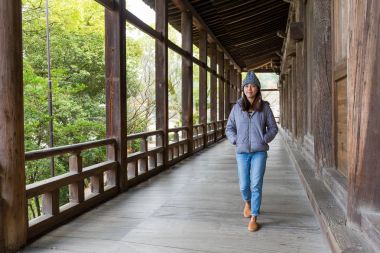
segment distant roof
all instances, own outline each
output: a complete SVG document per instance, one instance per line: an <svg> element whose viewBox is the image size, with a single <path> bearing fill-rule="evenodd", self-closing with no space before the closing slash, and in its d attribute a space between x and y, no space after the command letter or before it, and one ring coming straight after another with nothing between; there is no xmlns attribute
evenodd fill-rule
<svg viewBox="0 0 380 253"><path fill-rule="evenodd" d="M190 3L223 46L229 53L238 65L244 69L251 69L260 66L265 66L269 65L277 67L280 63L279 54L283 44L283 39L276 35L278 31L285 32L287 21L289 8L289 4L281 0L187 0ZM181 24L181 17L180 10L176 8L171 0L168 7L169 22L175 29L180 30ZM198 31L193 25L193 39L194 44L198 45L199 35ZM154 0L142 0L154 9Z"/></svg>

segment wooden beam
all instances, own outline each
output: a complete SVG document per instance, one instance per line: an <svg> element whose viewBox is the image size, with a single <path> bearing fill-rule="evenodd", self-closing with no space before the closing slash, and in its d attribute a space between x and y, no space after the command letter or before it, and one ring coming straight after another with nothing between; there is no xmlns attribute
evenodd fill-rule
<svg viewBox="0 0 380 253"><path fill-rule="evenodd" d="M218 107L219 111L218 116L218 120L224 120L225 117L224 112L224 82L220 77L219 82L219 90L218 94L219 102ZM224 77L224 53L218 51L217 57L217 61L219 66L219 69L218 74L223 77Z"/></svg>
<svg viewBox="0 0 380 253"><path fill-rule="evenodd" d="M158 160L162 160L164 164L164 168L168 168L168 158L167 154L168 138L168 78L168 49L167 40L165 39L164 41L160 41L156 40L156 110L156 129L162 130L164 134L162 136L157 134L157 144L165 148L164 153L160 155ZM156 12L156 30L161 33L164 38L168 38L168 0L155 0Z"/></svg>
<svg viewBox="0 0 380 253"><path fill-rule="evenodd" d="M187 137L188 141L188 153L192 154L193 146L193 63L191 58L182 57L182 125L188 127ZM192 26L192 17L191 13L187 11L183 11L181 15L181 20L182 48L188 53L192 56L193 49Z"/></svg>
<svg viewBox="0 0 380 253"><path fill-rule="evenodd" d="M0 171L1 169L0 185L2 186L0 200L3 204L3 211L0 215L3 222L3 230L5 250L11 252L16 251L26 243L27 233L27 218L25 188L24 136L23 90L23 70L22 47L22 33L21 0L2 0L0 3L0 108L0 140L2 144L0 147Z"/></svg>
<svg viewBox="0 0 380 253"><path fill-rule="evenodd" d="M126 136L127 138L126 113L126 50L125 20L123 17L123 12L125 8L125 0L117 0L115 10L105 10L105 53L106 75L106 133L107 137L116 139L117 145L116 158L113 150L107 149L108 158L111 160L115 159L119 163L120 167L116 173L112 171L108 172L107 177L111 185L117 185L119 190L121 191L126 189L127 176L126 171L127 165L126 161L127 153Z"/></svg>
<svg viewBox="0 0 380 253"><path fill-rule="evenodd" d="M364 211L380 213L380 197L379 199L380 186L379 182L380 176L380 165L379 161L380 139L379 129L380 123L380 117L378 111L380 104L380 85L379 87L380 73L377 68L380 64L380 40L377 35L380 31L380 2L365 0L359 2L351 0L349 2L349 26L348 57L347 61L348 65L347 93L348 103L348 173L348 201L347 212L349 225L357 227L361 225L361 216Z"/></svg>
<svg viewBox="0 0 380 253"><path fill-rule="evenodd" d="M180 10L183 9L188 10L192 13L194 26L195 25L198 29L199 30L205 30L210 37L211 37L212 41L216 43L220 49L222 49L226 55L231 61L235 66L235 68L239 69L240 71L240 67L229 53L223 46L213 33L209 27L206 24L202 18L194 8L188 0L172 0L172 1Z"/></svg>
<svg viewBox="0 0 380 253"><path fill-rule="evenodd" d="M298 41L302 41L304 37L304 23L302 22L293 22L289 24L289 35L290 39L295 41L298 42Z"/></svg>
<svg viewBox="0 0 380 253"><path fill-rule="evenodd" d="M210 97L211 109L211 121L213 122L217 121L217 79L215 74L211 72L210 85L210 93L211 99ZM215 43L211 43L210 46L210 65L213 72L216 72L217 62L217 47Z"/></svg>

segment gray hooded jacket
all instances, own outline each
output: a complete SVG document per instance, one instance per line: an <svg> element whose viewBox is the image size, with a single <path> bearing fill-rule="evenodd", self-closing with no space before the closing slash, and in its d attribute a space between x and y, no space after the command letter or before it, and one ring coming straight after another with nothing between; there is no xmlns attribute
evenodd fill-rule
<svg viewBox="0 0 380 253"><path fill-rule="evenodd" d="M248 112L242 110L242 99L241 97L233 107L230 113L227 124L225 133L230 142L234 145L236 145L236 153L250 153L260 151L265 151L269 150L268 143L273 140L278 132L278 128L271 109L268 102L264 102L262 112L255 111L250 118Z"/></svg>

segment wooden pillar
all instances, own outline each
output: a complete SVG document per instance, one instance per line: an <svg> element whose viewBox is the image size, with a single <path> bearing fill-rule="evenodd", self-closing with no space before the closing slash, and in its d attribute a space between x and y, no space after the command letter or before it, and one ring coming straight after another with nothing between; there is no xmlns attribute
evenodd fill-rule
<svg viewBox="0 0 380 253"><path fill-rule="evenodd" d="M211 73L210 93L211 99L210 97L211 107L211 121L213 122L217 121L217 78L215 74L217 71L217 50L216 43L211 43L210 46L210 54L211 62L210 66L213 71L213 73Z"/></svg>
<svg viewBox="0 0 380 253"><path fill-rule="evenodd" d="M224 97L224 82L222 78L220 78L219 81L219 95L218 93L219 103L218 107L219 111L218 116L218 120L224 120ZM218 61L219 69L218 74L223 77L224 77L224 53L222 52L218 52Z"/></svg>
<svg viewBox="0 0 380 253"><path fill-rule="evenodd" d="M108 158L118 160L119 166L117 173L113 172L108 172L108 176L109 184L118 186L121 191L126 189L127 174L126 171L127 146L126 139L127 135L126 130L127 129L126 122L126 60L125 42L126 38L125 33L125 21L122 16L122 12L125 8L125 0L118 0L117 7L115 10L105 10L105 53L106 75L106 134L108 138L115 138L117 142L117 150L115 158L113 150L108 150Z"/></svg>
<svg viewBox="0 0 380 253"><path fill-rule="evenodd" d="M156 108L156 129L163 130L164 134L163 136L157 135L157 144L164 147L164 154L161 155L164 157L159 157L159 160L162 160L164 164L164 168L168 168L168 157L167 153L168 139L168 47L165 39L162 41L156 39ZM156 30L164 36L164 38L168 38L168 0L155 0L156 22Z"/></svg>
<svg viewBox="0 0 380 253"><path fill-rule="evenodd" d="M225 85L224 104L225 108L224 111L225 115L225 119L229 119L228 118L230 111L230 99L229 101L230 95L230 68L229 61L227 58L224 62L224 76L226 80Z"/></svg>
<svg viewBox="0 0 380 253"><path fill-rule="evenodd" d="M304 39L304 31L303 27L304 21L304 0L296 0L295 3L295 8L296 16L295 14L296 21L299 26L300 33L298 37L299 39L295 41L296 45L296 57L295 61L296 73L296 92L297 90L296 99L296 106L297 110L296 117L296 127L297 131L295 136L298 142L302 144L303 136L307 133L305 128L306 124L305 115L305 111L307 107L306 100L307 93L306 92L306 83L305 68Z"/></svg>
<svg viewBox="0 0 380 253"><path fill-rule="evenodd" d="M313 45L313 63L312 82L313 88L313 110L314 142L315 160L318 169L325 167L330 167L334 166L334 157L332 131L333 131L332 118L332 77L331 36L331 17L330 19L331 0L321 0L319 1L313 1L314 20Z"/></svg>
<svg viewBox="0 0 380 253"><path fill-rule="evenodd" d="M348 209L347 207L348 220L351 225L360 225L361 219L361 212L365 211L380 212L380 197L379 199L380 186L379 182L380 176L380 165L379 161L380 139L379 129L380 123L380 117L378 112L380 105L380 71L377 69L380 64L380 38L377 36L380 32L380 2L367 0L359 1L350 0L349 19L348 61L348 88L347 92L348 104L348 173Z"/></svg>
<svg viewBox="0 0 380 253"><path fill-rule="evenodd" d="M199 123L202 124L207 124L207 71L204 67L200 66L199 69ZM204 66L207 66L207 33L204 29L199 31L200 36L199 41L199 57L200 61L204 63ZM208 136L204 135L204 141L203 142L205 148L207 144L207 137ZM204 134L207 132L207 127L204 127Z"/></svg>
<svg viewBox="0 0 380 253"><path fill-rule="evenodd" d="M286 127L289 132L291 131L291 74L288 68L286 78L286 89L287 93L286 102L287 107L286 110Z"/></svg>
<svg viewBox="0 0 380 253"><path fill-rule="evenodd" d="M236 80L237 92L237 98L238 100L241 96L242 91L241 89L242 79L242 75L240 71L237 71L237 80L236 78L237 82Z"/></svg>
<svg viewBox="0 0 380 253"><path fill-rule="evenodd" d="M297 87L297 75L296 62L296 58L293 56L290 61L291 61L291 109L291 130L294 138L296 138L297 134L297 92L298 94Z"/></svg>
<svg viewBox="0 0 380 253"><path fill-rule="evenodd" d="M230 65L230 92L230 96L229 100L230 104L235 102L236 95L235 90L235 71L233 65Z"/></svg>
<svg viewBox="0 0 380 253"><path fill-rule="evenodd" d="M24 135L23 93L23 72L22 49L22 33L21 0L2 0L0 3L0 108L0 170L1 174L0 181L0 190L3 209L0 215L3 223L1 227L3 239L6 251L15 251L21 247L26 243L27 235L27 219L25 185Z"/></svg>
<svg viewBox="0 0 380 253"><path fill-rule="evenodd" d="M182 125L188 127L187 137L188 141L188 153L191 154L193 149L193 63L191 59L182 56ZM181 15L181 24L182 44L182 48L186 51L191 55L193 54L192 23L192 15L190 11L183 11Z"/></svg>

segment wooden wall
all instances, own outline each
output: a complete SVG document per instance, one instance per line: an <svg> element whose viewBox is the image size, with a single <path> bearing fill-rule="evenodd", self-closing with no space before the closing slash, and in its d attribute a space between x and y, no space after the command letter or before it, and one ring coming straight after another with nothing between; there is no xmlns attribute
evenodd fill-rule
<svg viewBox="0 0 380 253"><path fill-rule="evenodd" d="M379 112L380 104L380 73L379 69L380 63L380 40L378 36L380 33L380 2L367 0L360 1L350 0L349 20L348 63L347 89L348 107L348 141L348 179L349 183L348 196L348 219L351 224L361 225L361 216L366 212L380 213L380 165L379 161L380 141L380 116Z"/></svg>

